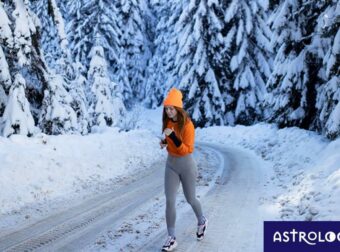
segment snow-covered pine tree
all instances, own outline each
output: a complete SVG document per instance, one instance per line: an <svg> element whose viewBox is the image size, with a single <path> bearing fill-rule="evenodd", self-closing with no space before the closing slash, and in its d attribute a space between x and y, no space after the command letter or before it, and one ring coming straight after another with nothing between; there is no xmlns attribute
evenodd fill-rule
<svg viewBox="0 0 340 252"><path fill-rule="evenodd" d="M1 69L3 82L1 84L3 91L9 95L2 119L3 135L8 136L15 134L32 135L34 130L34 121L31 112L30 105L25 95L26 89L26 82L22 75L18 71L26 72L23 69L27 69L31 62L31 58L35 52L34 45L34 40L36 32L36 20L31 14L28 7L28 1L18 0L13 3L8 3L7 8L8 12L13 10L12 14L14 26L13 41L10 26L11 25L5 12L1 13L2 25L5 25L1 29L1 38L4 42L5 49L10 60L6 62L6 52L5 54L1 48L0 56L3 69ZM0 9L4 10L2 4ZM11 79L15 79L12 84Z"/></svg>
<svg viewBox="0 0 340 252"><path fill-rule="evenodd" d="M1 85L4 90L9 90L9 89L11 85L11 78L9 68L4 51L3 52L2 47L0 44L0 87Z"/></svg>
<svg viewBox="0 0 340 252"><path fill-rule="evenodd" d="M30 136L34 133L35 129L34 124L34 120L30 110L30 106L28 101L25 95L25 91L26 85L25 80L19 72L15 77L14 81L10 89L8 101L3 115L3 119L4 127L2 132L3 136L8 137L14 134L18 134L23 135Z"/></svg>
<svg viewBox="0 0 340 252"><path fill-rule="evenodd" d="M317 90L317 101L316 105L317 109L316 128L327 136L328 138L333 139L340 136L340 1L329 1L329 5L319 16L317 22L317 26L312 45L313 45L316 51L316 55L322 60L322 67L318 75L322 78L322 85L319 86Z"/></svg>
<svg viewBox="0 0 340 252"><path fill-rule="evenodd" d="M4 90L2 85L0 85L0 133L1 131L1 125L2 123L1 124L3 114L7 103L7 96ZM1 47L0 46L0 51L1 51ZM1 52L0 53L1 55Z"/></svg>
<svg viewBox="0 0 340 252"><path fill-rule="evenodd" d="M164 75L161 71L163 70L162 66L159 65L162 64L160 57L158 59L158 55L154 54L152 58L150 60L146 70L146 74L148 77L146 78L146 82L144 87L145 89L145 97L143 101L144 106L154 109L160 105L162 101L164 91L163 90L165 85L164 84L164 80L163 82L159 82L159 76L164 76Z"/></svg>
<svg viewBox="0 0 340 252"><path fill-rule="evenodd" d="M1 118L3 114L5 107L7 103L7 96L5 90L9 90L8 89L11 85L11 77L9 71L8 65L6 60L5 55L2 49L2 47L0 44L0 121L1 123ZM1 15L1 10L0 13Z"/></svg>
<svg viewBox="0 0 340 252"><path fill-rule="evenodd" d="M107 64L104 53L104 49L99 45L95 45L92 49L90 54L91 58L90 66L88 74L88 78L89 86L91 86L92 95L90 101L90 107L89 111L91 118L91 126L97 126L101 127L114 125L118 121L114 114L114 108L112 94L112 82L109 77L107 70Z"/></svg>
<svg viewBox="0 0 340 252"><path fill-rule="evenodd" d="M151 32L155 33L152 39L154 46L152 50L152 57L148 62L146 73L145 96L144 105L149 108L154 108L160 105L164 98L165 93L176 84L173 77L171 71L167 71L167 66L172 69L174 66L174 61L176 50L170 46L170 42L176 46L176 37L174 33L174 26L175 22L179 17L182 11L182 1L172 0L171 1L165 0L154 0L150 2L151 16L153 16L155 20L151 20L156 28L156 29ZM148 28L152 30L152 25ZM166 81L168 77L170 81Z"/></svg>
<svg viewBox="0 0 340 252"><path fill-rule="evenodd" d="M217 19L218 15L214 16L212 21L217 23L216 28L223 31L214 36L210 41L210 45L213 49L214 65L220 81L220 87L223 94L223 98L228 110L225 120L226 124L231 124L235 123L248 125L260 120L263 112L260 105L263 100L266 93L266 89L265 84L271 72L270 51L270 42L271 32L266 24L268 4L267 0L259 0L255 1L249 0L235 0L228 2L226 6L221 6L225 10L223 24Z"/></svg>
<svg viewBox="0 0 340 252"><path fill-rule="evenodd" d="M40 0L35 2L34 9L38 14L40 18L42 25L41 32L42 36L42 45L46 61L47 61L48 65L58 73L66 77L66 81L65 85L69 85L70 80L74 79L74 70L72 67L72 63L67 37L66 37L64 20L61 13L59 8L55 0Z"/></svg>
<svg viewBox="0 0 340 252"><path fill-rule="evenodd" d="M122 129L127 130L130 128L126 128L126 117L127 113L125 105L123 102L123 97L120 91L118 84L114 83L114 87L112 93L113 112L114 118L115 119L113 125Z"/></svg>
<svg viewBox="0 0 340 252"><path fill-rule="evenodd" d="M89 131L89 125L88 104L84 88L87 86L86 82L88 81L87 80L83 73L85 71L85 67L79 62L73 64L73 68L75 72L75 79L71 81L70 86L72 87L69 92L73 99L72 103L71 104L72 107L76 113L78 122L78 129L81 134L87 134Z"/></svg>
<svg viewBox="0 0 340 252"><path fill-rule="evenodd" d="M54 17L55 10L53 10L53 5L51 4L51 0L41 0L37 1L33 1L32 8L38 16L41 22L41 43L46 62L50 68L55 69L56 67L56 62L61 58L62 54L61 50L60 41L58 34L57 28L55 24Z"/></svg>
<svg viewBox="0 0 340 252"><path fill-rule="evenodd" d="M149 35L149 41L152 42L152 46L150 48L152 56L148 61L145 72L146 76L145 89L145 98L143 101L144 106L148 108L155 108L160 105L164 91L160 93L160 89L164 88L164 70L162 66L162 54L160 54L160 46L156 43L157 35L160 35L157 37L163 37L161 32L157 28L157 20L165 17L160 15L161 11L165 6L162 6L161 1L156 0L148 1L148 11L146 14L147 16L146 29ZM161 75L163 83L159 83L157 80ZM168 5L168 2L164 2L163 5Z"/></svg>
<svg viewBox="0 0 340 252"><path fill-rule="evenodd" d="M70 104L76 113L77 115L78 125L79 131L83 134L87 134L89 130L89 118L87 108L87 102L85 90L87 81L83 73L86 73L86 69L80 62L72 63L71 54L66 34L65 29L64 21L59 8L55 0L49 0L53 10L53 15L55 24L59 35L60 45L62 56L57 62L57 71L61 74L66 77L65 80L67 84L66 88L70 93L73 100Z"/></svg>
<svg viewBox="0 0 340 252"><path fill-rule="evenodd" d="M124 51L121 56L126 56L125 62L126 64L128 74L128 78L133 94L132 92L133 97L142 100L145 96L145 68L147 61L150 57L150 53L147 47L148 42L146 38L143 34L145 34L145 24L142 17L142 13L140 5L140 0L120 0L117 2L118 14L118 24L122 35L120 41L121 46Z"/></svg>
<svg viewBox="0 0 340 252"><path fill-rule="evenodd" d="M0 56L0 86L2 86L2 88L8 92L10 88L11 84L11 79L10 72L5 53L7 50L9 54L11 49L13 48L13 35L10 26L11 23L3 7L3 5L0 1Z"/></svg>
<svg viewBox="0 0 340 252"><path fill-rule="evenodd" d="M64 68L66 64L64 59L67 53L67 41L64 30L64 24L59 9L54 0L40 0L34 1L32 7L39 17L41 24L39 31L41 34L41 44L44 58L47 63L48 67L55 70L59 74L64 75Z"/></svg>
<svg viewBox="0 0 340 252"><path fill-rule="evenodd" d="M77 116L75 112L71 106L71 103L74 101L70 95L63 86L65 81L61 75L51 73L49 77L47 89L44 90L44 95L39 122L40 128L41 126L43 132L50 135L56 135L60 134L73 133L77 132L78 128L77 121Z"/></svg>
<svg viewBox="0 0 340 252"><path fill-rule="evenodd" d="M15 19L14 38L14 47L17 53L17 59L19 67L27 66L31 63L31 59L33 52L33 44L35 41L33 36L37 33L36 26L37 25L36 21L35 16L33 16L29 8L29 4L28 0L15 0L15 9L12 14L13 18Z"/></svg>
<svg viewBox="0 0 340 252"><path fill-rule="evenodd" d="M46 65L43 53L41 49L40 40L40 32L41 24L36 15L29 9L29 1L17 0L14 5L13 18L15 23L14 32L14 44L13 49L15 53L15 63L11 70L13 73L20 72L25 81L26 87L25 91L35 115L43 132L50 134L57 134L71 132L77 129L76 121L72 118L75 114L69 105L72 101L69 99L69 95L63 87L63 78L60 76L54 76ZM25 104L22 100L21 104ZM28 116L23 118L29 118ZM25 97L21 95L20 97ZM32 104L34 105L33 109Z"/></svg>
<svg viewBox="0 0 340 252"><path fill-rule="evenodd" d="M214 3L214 15L210 18L209 22L210 30L214 31L209 33L208 40L207 42L210 61L211 65L214 70L216 78L218 81L223 104L225 106L222 124L229 125L235 125L235 114L237 95L232 86L232 82L234 78L229 66L232 55L236 49L232 43L235 43L235 35L237 27L233 26L231 22L227 23L224 19L225 13L229 7L230 1L211 1L211 4ZM237 17L233 21L237 21Z"/></svg>
<svg viewBox="0 0 340 252"><path fill-rule="evenodd" d="M35 13L30 10L29 5L29 1L17 0L19 1L5 1L6 3L7 13L12 13L11 17L12 23L11 28L13 32L13 45L7 53L8 55L7 59L12 79L13 79L19 71L25 80L26 86L25 93L30 105L31 113L37 122L39 115L39 110L43 96L43 90L46 85L47 81L46 73L47 69L41 49L39 28L41 27L40 22ZM9 47L6 48L8 51Z"/></svg>
<svg viewBox="0 0 340 252"><path fill-rule="evenodd" d="M175 30L176 24L180 17L183 12L184 7L188 4L187 1L177 0L172 0L165 3L160 3L165 7L161 9L160 16L160 20L157 26L157 34L159 34L156 40L156 45L157 49L161 55L162 59L162 65L158 66L164 69L164 78L162 75L162 70L159 70L160 74L157 80L161 83L164 83L164 87L160 90L163 94L162 100L169 90L174 86L178 87L180 83L180 76L178 76L176 69L176 65L175 61L179 46L178 41L178 35Z"/></svg>
<svg viewBox="0 0 340 252"><path fill-rule="evenodd" d="M13 48L13 37L12 32L10 26L10 21L3 7L3 3L0 1L0 123L7 101L7 95L9 91L12 82L9 68L4 50ZM0 130L1 132L1 127Z"/></svg>
<svg viewBox="0 0 340 252"><path fill-rule="evenodd" d="M67 10L67 14L69 18L69 21L66 25L66 29L70 44L70 47L72 51L72 57L75 62L79 62L87 67L89 64L88 55L92 46L93 34L91 31L94 26L94 21L96 16L96 12L85 6L86 1L78 0L61 0L63 9ZM93 1L89 1L89 3L93 3ZM91 5L88 6L91 7Z"/></svg>
<svg viewBox="0 0 340 252"><path fill-rule="evenodd" d="M223 118L225 107L222 99L218 81L216 77L215 72L211 63L211 56L214 52L209 51L209 38L214 33L220 33L220 24L214 10L218 7L215 1L199 0L201 1L191 0L184 8L175 26L175 31L178 41L178 51L176 55L175 62L176 67L175 72L180 78L178 87L183 91L186 101L186 109L192 117L197 126L219 125L223 124Z"/></svg>
<svg viewBox="0 0 340 252"><path fill-rule="evenodd" d="M121 44L120 40L122 36L122 27L118 27L119 19L119 15L117 7L115 6L119 4L108 0L92 0L88 1L82 0L73 0L69 1L62 1L62 5L61 8L68 10L67 16L69 17L69 21L66 27L70 43L70 47L72 51L72 56L75 61L82 63L88 70L91 58L89 55L91 49L96 43L104 48L105 57L108 61L108 74L111 79L116 81L119 85L120 91L123 95L124 102L128 107L132 98L132 91L128 77L128 72L125 60L126 60L125 53L121 48ZM91 87L86 87L86 93L87 97L91 97Z"/></svg>
<svg viewBox="0 0 340 252"><path fill-rule="evenodd" d="M121 49L120 55L120 59L119 57L118 64L119 68L116 73L116 77L115 78L119 86L119 91L122 95L123 103L124 101L124 106L127 108L131 108L132 104L132 90L130 84L129 78L128 77L128 73L126 61L125 51Z"/></svg>
<svg viewBox="0 0 340 252"><path fill-rule="evenodd" d="M82 73L84 70L79 62L76 64L72 63L71 55L65 31L64 21L59 8L55 0L43 0L46 4L39 7L43 9L44 8L48 10L48 12L43 14L48 15L46 26L49 27L42 31L45 32L45 37L50 41L54 42L55 46L52 48L58 52L53 59L53 67L57 74L63 76L64 81L63 85L67 92L68 91L72 98L72 100L69 104L76 113L79 126L80 133L84 134L88 133L88 117L86 97L84 91L86 80ZM51 30L54 37L51 38L51 34L47 32Z"/></svg>
<svg viewBox="0 0 340 252"><path fill-rule="evenodd" d="M119 59L120 51L120 41L121 31L117 24L117 10L113 1L107 0L72 0L70 1L61 1L69 12L68 14L70 21L66 26L68 36L72 53L72 57L75 62L79 62L88 68L91 58L89 55L91 48L94 46L95 42L104 48L105 56L109 62L108 69L110 77L114 77L115 73L118 71L119 67L117 63Z"/></svg>
<svg viewBox="0 0 340 252"><path fill-rule="evenodd" d="M322 63L316 54L311 42L315 32L316 22L318 17L328 4L327 1L318 1L284 0L276 9L271 16L269 23L274 32L272 38L272 45L276 54L273 71L267 83L269 95L266 99L267 108L271 110L267 120L270 122L276 122L280 127L291 126L298 126L306 129L311 128L316 116L316 103L317 87L320 83L320 79L318 73Z"/></svg>

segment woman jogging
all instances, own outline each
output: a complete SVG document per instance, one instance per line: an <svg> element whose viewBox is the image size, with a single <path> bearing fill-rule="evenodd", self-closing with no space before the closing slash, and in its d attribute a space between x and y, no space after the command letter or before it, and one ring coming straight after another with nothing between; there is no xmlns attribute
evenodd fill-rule
<svg viewBox="0 0 340 252"><path fill-rule="evenodd" d="M201 205L198 199L196 198L195 185L197 174L197 168L192 155L194 148L194 125L183 108L182 98L182 94L179 90L172 88L163 103L164 107L163 114L163 125L162 130L165 135L165 139L160 142L161 149L166 147L168 153L168 157L166 162L165 175L166 216L167 229L168 233L168 237L161 251L172 251L177 245L175 231L175 224L176 214L175 203L177 191L181 182L186 201L191 205L198 221L196 236L198 240L202 240L205 233L208 221L203 215Z"/></svg>

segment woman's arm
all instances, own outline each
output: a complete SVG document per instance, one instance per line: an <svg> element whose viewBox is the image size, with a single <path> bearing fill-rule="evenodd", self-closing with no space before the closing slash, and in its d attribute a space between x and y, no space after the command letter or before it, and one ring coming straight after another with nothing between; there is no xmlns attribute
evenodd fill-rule
<svg viewBox="0 0 340 252"><path fill-rule="evenodd" d="M183 154L192 153L194 149L194 145L195 131L194 126L192 122L190 122L185 125L185 127L183 133L182 141L179 140L174 133L173 131L173 133L175 136L180 142L180 143L177 147L175 140L174 142L177 148L177 152L178 150L179 154ZM169 137L172 139L170 136Z"/></svg>

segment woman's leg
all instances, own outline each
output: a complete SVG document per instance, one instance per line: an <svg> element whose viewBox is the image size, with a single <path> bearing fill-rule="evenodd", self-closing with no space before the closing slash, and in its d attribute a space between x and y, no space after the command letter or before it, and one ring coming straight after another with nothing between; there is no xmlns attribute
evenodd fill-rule
<svg viewBox="0 0 340 252"><path fill-rule="evenodd" d="M164 185L165 185L166 207L166 219L168 234L171 236L175 237L175 231L176 211L175 207L176 201L176 196L178 189L180 181L179 175L174 171L167 165L165 171L165 181Z"/></svg>
<svg viewBox="0 0 340 252"><path fill-rule="evenodd" d="M196 187L197 169L196 165L194 161L191 157L188 156L188 158L185 169L183 169L180 175L180 181L181 179L184 194L187 201L192 207L193 211L194 211L197 218L199 225L203 221L204 223L204 219L200 202L197 198L196 195Z"/></svg>

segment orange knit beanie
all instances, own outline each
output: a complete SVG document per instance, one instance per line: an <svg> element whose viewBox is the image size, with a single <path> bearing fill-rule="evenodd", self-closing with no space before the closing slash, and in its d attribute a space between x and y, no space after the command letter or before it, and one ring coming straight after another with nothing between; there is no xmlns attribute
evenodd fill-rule
<svg viewBox="0 0 340 252"><path fill-rule="evenodd" d="M169 92L166 98L163 103L164 106L173 106L181 108L183 108L182 95L181 91L175 88L172 88Z"/></svg>

